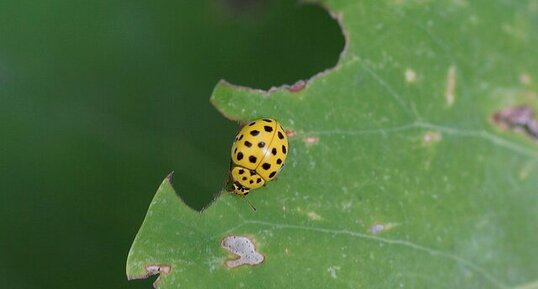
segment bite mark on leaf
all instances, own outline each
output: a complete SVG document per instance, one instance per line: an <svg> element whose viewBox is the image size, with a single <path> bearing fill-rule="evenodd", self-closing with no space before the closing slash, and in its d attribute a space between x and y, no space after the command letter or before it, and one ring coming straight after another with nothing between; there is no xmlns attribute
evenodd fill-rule
<svg viewBox="0 0 538 289"><path fill-rule="evenodd" d="M145 269L148 274L148 276L163 273L167 274L171 272L171 268L169 265L165 265L159 264L161 265L147 265L145 268Z"/></svg>
<svg viewBox="0 0 538 289"><path fill-rule="evenodd" d="M502 109L493 114L492 121L493 123L502 129L507 130L511 130L525 133L529 137L535 140L538 140L538 122L536 119L535 114L531 107L524 105L519 106L511 107Z"/></svg>
<svg viewBox="0 0 538 289"><path fill-rule="evenodd" d="M285 85L273 86L266 90L262 89L256 89L240 85L230 83L224 80L220 80L212 94L210 101L215 108L224 116L229 119L239 121L243 119L243 116L233 114L226 110L223 104L219 103L219 100L217 96L220 88L225 87L231 88L240 91L245 91L251 94L263 97L271 97L274 93L286 90L293 92L298 92L305 88L307 84L317 81L338 70L344 66L359 61L359 57L349 57L348 52L350 43L349 42L350 37L347 29L344 25L343 14L342 12L334 12L325 2L311 2L313 4L318 5L327 11L339 27L343 37L343 48L339 55L337 63L334 66L317 73L306 80L300 80L292 85ZM310 3L310 0L305 2Z"/></svg>
<svg viewBox="0 0 538 289"><path fill-rule="evenodd" d="M455 65L451 65L448 70L447 75L447 77L445 95L447 105L450 107L454 104L456 95L455 94L457 78Z"/></svg>
<svg viewBox="0 0 538 289"><path fill-rule="evenodd" d="M161 274L167 274L171 272L171 266L166 264L152 264L144 266L145 272L145 274L139 275L128 275L128 280L145 279L151 276ZM160 277L158 277L154 284L154 287L157 288L155 285L159 282Z"/></svg>
<svg viewBox="0 0 538 289"><path fill-rule="evenodd" d="M298 92L302 90L306 87L307 82L304 80L300 80L291 85L286 85L285 87L291 92Z"/></svg>
<svg viewBox="0 0 538 289"><path fill-rule="evenodd" d="M169 173L166 178L170 184L173 184L173 181L174 171L173 171Z"/></svg>
<svg viewBox="0 0 538 289"><path fill-rule="evenodd" d="M231 235L224 238L221 242L221 246L225 249L240 257L233 259L225 261L226 267L231 268L235 268L242 265L258 265L264 261L264 256L258 252L257 252L254 244L249 238L242 236L235 236Z"/></svg>

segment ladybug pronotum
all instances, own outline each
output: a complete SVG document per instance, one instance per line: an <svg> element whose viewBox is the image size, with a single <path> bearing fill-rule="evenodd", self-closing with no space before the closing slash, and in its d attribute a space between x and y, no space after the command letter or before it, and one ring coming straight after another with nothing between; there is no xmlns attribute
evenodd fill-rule
<svg viewBox="0 0 538 289"><path fill-rule="evenodd" d="M234 193L244 196L248 194L250 190L258 188L264 185L275 178L283 166L289 151L287 135L282 127L276 120L268 118L263 118L251 122L243 127L236 136L231 151L231 161L230 177Z"/></svg>

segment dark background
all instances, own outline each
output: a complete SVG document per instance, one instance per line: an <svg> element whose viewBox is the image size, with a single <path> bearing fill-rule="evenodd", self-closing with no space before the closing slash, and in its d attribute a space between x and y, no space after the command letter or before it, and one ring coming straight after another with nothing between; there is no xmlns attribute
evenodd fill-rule
<svg viewBox="0 0 538 289"><path fill-rule="evenodd" d="M343 38L337 23L319 6L298 4L294 1L221 1L58 0L54 1L2 0L0 7L0 288L150 288L154 279L127 282L124 269L127 253L158 185L170 171L175 170L175 186L178 191L192 192L182 197L194 208L200 208L213 192L221 189L229 162L229 150L238 124L225 119L208 102L212 89L220 78L233 83L266 89L273 85L291 84L334 65L343 47Z"/></svg>

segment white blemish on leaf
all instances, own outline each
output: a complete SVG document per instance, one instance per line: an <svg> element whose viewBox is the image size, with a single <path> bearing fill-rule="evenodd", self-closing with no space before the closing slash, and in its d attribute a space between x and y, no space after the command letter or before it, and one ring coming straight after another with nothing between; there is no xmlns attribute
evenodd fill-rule
<svg viewBox="0 0 538 289"><path fill-rule="evenodd" d="M423 135L422 140L424 144L430 144L438 142L442 139L442 135L440 132L434 131L428 131Z"/></svg>
<svg viewBox="0 0 538 289"><path fill-rule="evenodd" d="M339 266L330 266L327 270L329 273L331 277L331 278L336 279L337 277L336 272L341 269Z"/></svg>
<svg viewBox="0 0 538 289"><path fill-rule="evenodd" d="M378 234L384 231L390 230L391 229L397 226L397 224L395 223L385 223L387 224L381 223L376 223L369 228L369 232L373 234Z"/></svg>
<svg viewBox="0 0 538 289"><path fill-rule="evenodd" d="M405 78L408 83L414 83L416 80L416 72L413 70L409 68L405 70Z"/></svg>
<svg viewBox="0 0 538 289"><path fill-rule="evenodd" d="M532 82L532 79L530 75L526 73L521 73L519 79L521 84L529 86Z"/></svg>
<svg viewBox="0 0 538 289"><path fill-rule="evenodd" d="M221 246L225 249L240 257L235 259L225 261L225 265L229 268L234 268L243 265L256 265L262 263L264 260L264 256L256 251L256 249L253 243L249 238L242 236L229 236L224 238L221 242Z"/></svg>
<svg viewBox="0 0 538 289"><path fill-rule="evenodd" d="M453 105L455 101L456 78L457 77L456 72L456 67L453 65L451 65L448 70L447 75L447 80L446 85L445 96L447 104L449 107Z"/></svg>
<svg viewBox="0 0 538 289"><path fill-rule="evenodd" d="M311 136L312 137L306 137L302 140L307 144L317 144L315 143L319 142L319 137L315 137Z"/></svg>
<svg viewBox="0 0 538 289"><path fill-rule="evenodd" d="M315 212L311 211L307 213L308 218L312 220L316 220L317 221L322 219L322 217L318 214Z"/></svg>

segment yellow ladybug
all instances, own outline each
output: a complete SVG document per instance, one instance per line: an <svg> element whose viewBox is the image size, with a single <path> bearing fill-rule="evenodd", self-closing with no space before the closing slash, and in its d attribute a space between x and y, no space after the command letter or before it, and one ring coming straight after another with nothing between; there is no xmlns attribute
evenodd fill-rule
<svg viewBox="0 0 538 289"><path fill-rule="evenodd" d="M276 120L268 118L264 118L253 121L242 128L235 137L231 152L231 163L230 176L233 192L239 195L244 196L248 194L250 190L258 188L275 178L283 166L289 151L287 135L282 127Z"/></svg>

